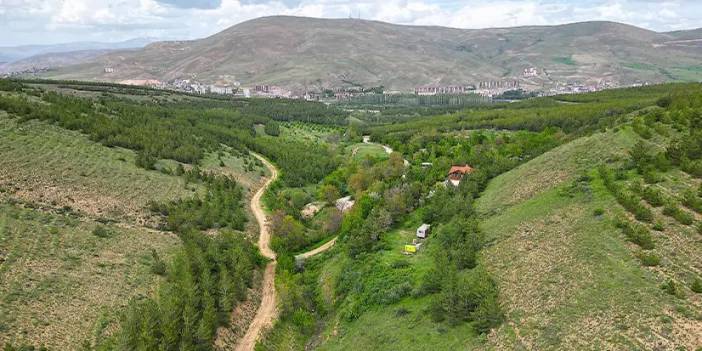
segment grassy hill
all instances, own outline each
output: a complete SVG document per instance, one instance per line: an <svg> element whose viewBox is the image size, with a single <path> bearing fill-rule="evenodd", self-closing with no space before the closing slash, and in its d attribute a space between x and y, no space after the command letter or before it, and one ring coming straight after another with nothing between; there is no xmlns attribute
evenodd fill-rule
<svg viewBox="0 0 702 351"><path fill-rule="evenodd" d="M121 314L130 299L150 294L159 278L151 271L154 261L153 251L162 259L166 259L181 245L175 234L143 228L145 224L154 224L153 217L146 208L148 201L162 201L192 196L197 188L189 189L180 178L135 167L133 150L111 149L91 141L86 136L39 121L23 123L4 113L0 113L0 259L0 311L0 343L45 345L56 349L70 349L86 343L92 344L113 333Z"/></svg>
<svg viewBox="0 0 702 351"><path fill-rule="evenodd" d="M478 209L486 216L482 226L490 243L482 256L486 266L494 273L500 287L502 303L506 310L507 322L489 337L489 345L498 349L560 349L564 345L577 349L694 349L700 345L699 336L702 330L702 307L700 295L688 289L700 275L699 254L702 243L696 229L683 225L657 211L654 216L662 228L653 234L655 248L651 254L628 241L618 226L618 218L629 217L594 172L597 165L623 166L640 137L628 127L617 131L610 131L579 139L555 149L493 180L478 203ZM658 185L674 196L679 196L681 183L696 188L699 182L676 169L664 174L666 181ZM641 261L645 254L658 257L662 263L649 266ZM672 294L664 288L672 280L679 291ZM626 183L640 181L640 177L628 173ZM659 136L656 141L662 143L667 139Z"/></svg>
<svg viewBox="0 0 702 351"><path fill-rule="evenodd" d="M80 101L103 102L110 98L137 105L185 101L191 104L206 101L200 98L154 92L153 101L141 90L121 90L115 95L104 92L108 87L49 84L29 85L0 81L0 99L22 103L24 108L0 111L0 282L0 344L45 346L51 349L93 349L113 342L125 323L124 314L134 308L135 301L143 302L159 293L158 287L174 280L165 278L173 268L169 263L176 257L184 257L185 237L169 230L168 219L152 211L152 204L175 207L177 203L189 206L188 215L198 211L196 198L204 198L210 184L187 171L195 166L170 159L157 159L148 169L138 166L139 153L132 149L102 144L92 135L64 128L59 124L23 115L32 107L53 106L53 116L71 118L88 114L62 111L56 105L72 96L73 107L81 105ZM225 195L229 199L250 197L248 190L259 187L264 168L238 149L222 145L204 153L198 166L204 171L224 175L241 182L243 195L235 191ZM220 225L208 232L212 237L223 231L231 241L231 228L224 229L224 221L210 214ZM240 243L247 243L243 231L255 232L255 224L245 227L239 224ZM242 217L243 207L237 202L226 212ZM113 119L126 117L127 113L117 108L111 110ZM240 273L249 280L255 267L248 267ZM60 98L52 102L42 99L57 93ZM236 217L228 223L242 223L243 219ZM248 259L256 259L249 245ZM247 285L231 282L243 290Z"/></svg>
<svg viewBox="0 0 702 351"><path fill-rule="evenodd" d="M200 40L155 43L137 51L112 53L98 58L92 62L60 69L49 74L56 78L115 81L130 79L159 79L192 78L207 82L236 80L248 85L264 83L302 89L306 86L316 88L361 85L366 87L383 86L390 89L409 90L424 84L474 84L480 81L518 79L527 87L553 86L555 82L580 81L597 82L604 79L624 84L640 81L658 82L676 80L702 80L702 50L675 41L679 38L700 37L694 32L658 33L627 25L609 22L588 22L554 26L526 27L466 30L439 27L405 26L373 21L350 19L321 19L277 16L261 18L241 23L212 36ZM522 70L529 67L536 67L540 76L532 78L522 78ZM115 73L104 73L104 67L114 67Z"/></svg>

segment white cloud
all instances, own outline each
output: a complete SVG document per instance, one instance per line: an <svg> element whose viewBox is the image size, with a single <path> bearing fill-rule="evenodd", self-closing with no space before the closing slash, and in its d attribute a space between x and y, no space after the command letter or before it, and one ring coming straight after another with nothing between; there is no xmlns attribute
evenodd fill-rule
<svg viewBox="0 0 702 351"><path fill-rule="evenodd" d="M154 0L0 0L0 32L11 34L0 36L0 45L85 40L122 40L135 37L153 36L171 39L190 39L210 35L237 23L265 15L288 15L341 18L360 13L363 18L403 24L436 25L464 28L475 28L554 24L590 20L608 20L624 22L662 31L698 26L702 21L702 3L691 0L655 1L649 0L591 0L587 1L567 0L469 0L360 0L355 2L336 0L222 0L218 8L188 8L164 4ZM203 0L199 3L219 3ZM188 1L176 1L182 5Z"/></svg>

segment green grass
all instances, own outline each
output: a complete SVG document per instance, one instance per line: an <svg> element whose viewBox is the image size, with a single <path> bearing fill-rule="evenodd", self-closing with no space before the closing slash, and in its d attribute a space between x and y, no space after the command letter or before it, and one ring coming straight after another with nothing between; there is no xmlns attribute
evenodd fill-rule
<svg viewBox="0 0 702 351"><path fill-rule="evenodd" d="M318 346L318 350L345 350L354 349L385 350L425 350L429 344L435 350L473 349L483 344L484 340L476 334L469 322L456 326L451 326L444 322L433 322L427 311L431 302L431 296L417 297L410 296L390 305L376 305L363 312L358 319L347 321L334 314L325 322L325 328L319 338L323 342ZM401 274L414 288L418 287L433 262L427 250L426 245L431 243L431 235L425 242L425 246L414 255L406 255L402 253L405 244L411 244L416 235L414 230L421 222L416 212L402 224L400 228L392 230L381 237L383 249L373 254L374 267L378 270L391 270L383 276ZM344 262L340 254L327 260L321 268L319 292L326 308L333 309L337 301L334 292L335 283L339 278Z"/></svg>
<svg viewBox="0 0 702 351"><path fill-rule="evenodd" d="M0 202L0 255L5 258L0 268L0 343L45 345L53 349L74 349L85 340L92 341L103 337L113 331L120 313L132 297L149 295L158 277L150 271L153 260L150 250L155 249L161 258L166 258L181 242L175 235L136 229L125 229L112 225L106 225L109 236L101 237L92 234L99 223L72 215L54 214Z"/></svg>
<svg viewBox="0 0 702 351"><path fill-rule="evenodd" d="M280 129L281 132L280 137L297 141L301 141L315 143L330 143L337 142L340 136L343 132L343 128L337 127L300 122L280 122Z"/></svg>
<svg viewBox="0 0 702 351"><path fill-rule="evenodd" d="M6 189L9 195L24 201L36 202L55 207L67 206L92 216L116 219L143 220L149 216L146 206L149 200L164 201L193 194L193 190L187 189L181 178L139 168L134 163L134 151L118 148L109 148L91 141L80 133L66 130L44 122L32 121L20 123L4 114L0 114L0 186Z"/></svg>
<svg viewBox="0 0 702 351"><path fill-rule="evenodd" d="M471 324L464 324L454 327L449 327L442 323L432 322L425 311L430 303L429 296L418 299L409 298L391 306L375 309L362 314L360 318L348 324L334 325L321 338L332 337L318 347L319 350L457 350L475 349L482 344L482 338L476 336Z"/></svg>
<svg viewBox="0 0 702 351"><path fill-rule="evenodd" d="M490 347L497 349L529 349L556 350L566 347L570 349L650 349L660 340L650 331L665 328L664 343L693 346L694 338L673 336L676 331L685 335L684 328L702 315L698 305L669 296L658 287L671 276L688 277L693 273L685 267L699 267L692 252L700 252L700 244L687 230L668 228L662 235L655 232L656 249L646 254L661 256L660 267L648 268L641 263L638 247L628 242L621 230L614 225L614 217L627 215L591 170L600 162L620 164L627 159L623 157L636 141L635 135L628 129L616 133L610 132L579 139L555 149L493 180L477 204L485 219L481 226L491 244L481 253L481 260L499 283L500 298L507 320L489 340ZM595 178L575 188L570 185L584 172ZM598 209L605 209L602 216L592 215ZM661 326L662 317L670 321L669 325Z"/></svg>
<svg viewBox="0 0 702 351"><path fill-rule="evenodd" d="M635 144L635 134L628 128L616 132L610 131L577 139L545 153L507 173L501 175L491 181L477 203L478 210L485 213L491 213L498 212L502 209L519 203L540 193L552 189L560 184L571 180L600 162L622 159L628 156L627 150Z"/></svg>
<svg viewBox="0 0 702 351"><path fill-rule="evenodd" d="M389 157L381 145L373 144L357 143L347 147L346 150L349 155L353 155L353 159L361 160L367 157L385 159Z"/></svg>

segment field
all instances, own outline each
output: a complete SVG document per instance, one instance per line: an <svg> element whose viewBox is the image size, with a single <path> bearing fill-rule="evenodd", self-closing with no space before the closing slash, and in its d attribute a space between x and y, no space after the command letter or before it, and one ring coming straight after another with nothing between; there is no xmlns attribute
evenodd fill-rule
<svg viewBox="0 0 702 351"><path fill-rule="evenodd" d="M362 160L367 157L380 159L384 159L388 158L388 154L387 154L382 146L375 144L357 143L346 147L346 152L350 155L357 160Z"/></svg>
<svg viewBox="0 0 702 351"><path fill-rule="evenodd" d="M297 122L286 122L280 124L280 134L282 138L304 142L319 143L333 143L339 141L340 135L345 131L341 128L337 127Z"/></svg>
<svg viewBox="0 0 702 351"><path fill-rule="evenodd" d="M22 122L0 110L0 282L0 344L47 346L51 349L75 349L96 346L119 331L120 319L130 301L153 296L159 283L165 280L155 273L154 267L169 261L174 252L182 247L182 241L174 233L152 230L160 222L148 208L150 201L162 202L203 194L204 187L175 174L179 163L173 160L158 160L153 171L135 166L136 153L132 150L99 144L80 132L67 130L48 122L34 120ZM227 175L237 180L245 189L258 187L262 175L268 172L251 157L223 145L220 151L207 153L201 162L201 169ZM78 91L47 85L48 89L79 96L97 96L92 92ZM125 98L148 101L145 97L125 94ZM180 98L167 95L164 100ZM193 166L185 164L186 171Z"/></svg>

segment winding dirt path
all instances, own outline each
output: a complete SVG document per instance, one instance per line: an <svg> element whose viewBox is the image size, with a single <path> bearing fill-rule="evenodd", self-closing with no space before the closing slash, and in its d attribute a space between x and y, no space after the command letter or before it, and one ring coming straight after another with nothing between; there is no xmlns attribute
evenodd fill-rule
<svg viewBox="0 0 702 351"><path fill-rule="evenodd" d="M270 235L267 224L267 219L261 203L261 197L270 184L278 177L278 171L270 162L260 155L251 153L257 158L271 171L271 176L257 192L252 196L250 207L258 223L260 232L258 244L259 249L262 255L272 260L266 267L263 278L261 303L254 318L251 322L246 333L239 341L235 349L237 351L253 351L260 336L265 329L271 326L278 314L276 300L275 280L276 260L276 255L270 246Z"/></svg>
<svg viewBox="0 0 702 351"><path fill-rule="evenodd" d="M272 260L266 267L264 273L262 287L262 294L261 303L254 318L251 322L246 333L239 341L235 348L236 351L253 351L258 340L264 330L272 325L278 315L275 285L276 253L270 248L271 236L267 224L267 218L260 199L268 187L278 176L278 172L274 165L260 155L252 152L252 155L259 159L271 172L271 176L254 195L251 200L250 207L258 223L260 233L258 242L258 246L261 254ZM304 253L297 256L305 259L325 251L333 247L337 239L336 237L319 247Z"/></svg>
<svg viewBox="0 0 702 351"><path fill-rule="evenodd" d="M301 254L300 254L294 257L297 259L306 259L313 256L321 253L326 251L335 245L336 241L337 241L338 237L334 237L334 238L330 240L324 244L316 248Z"/></svg>

